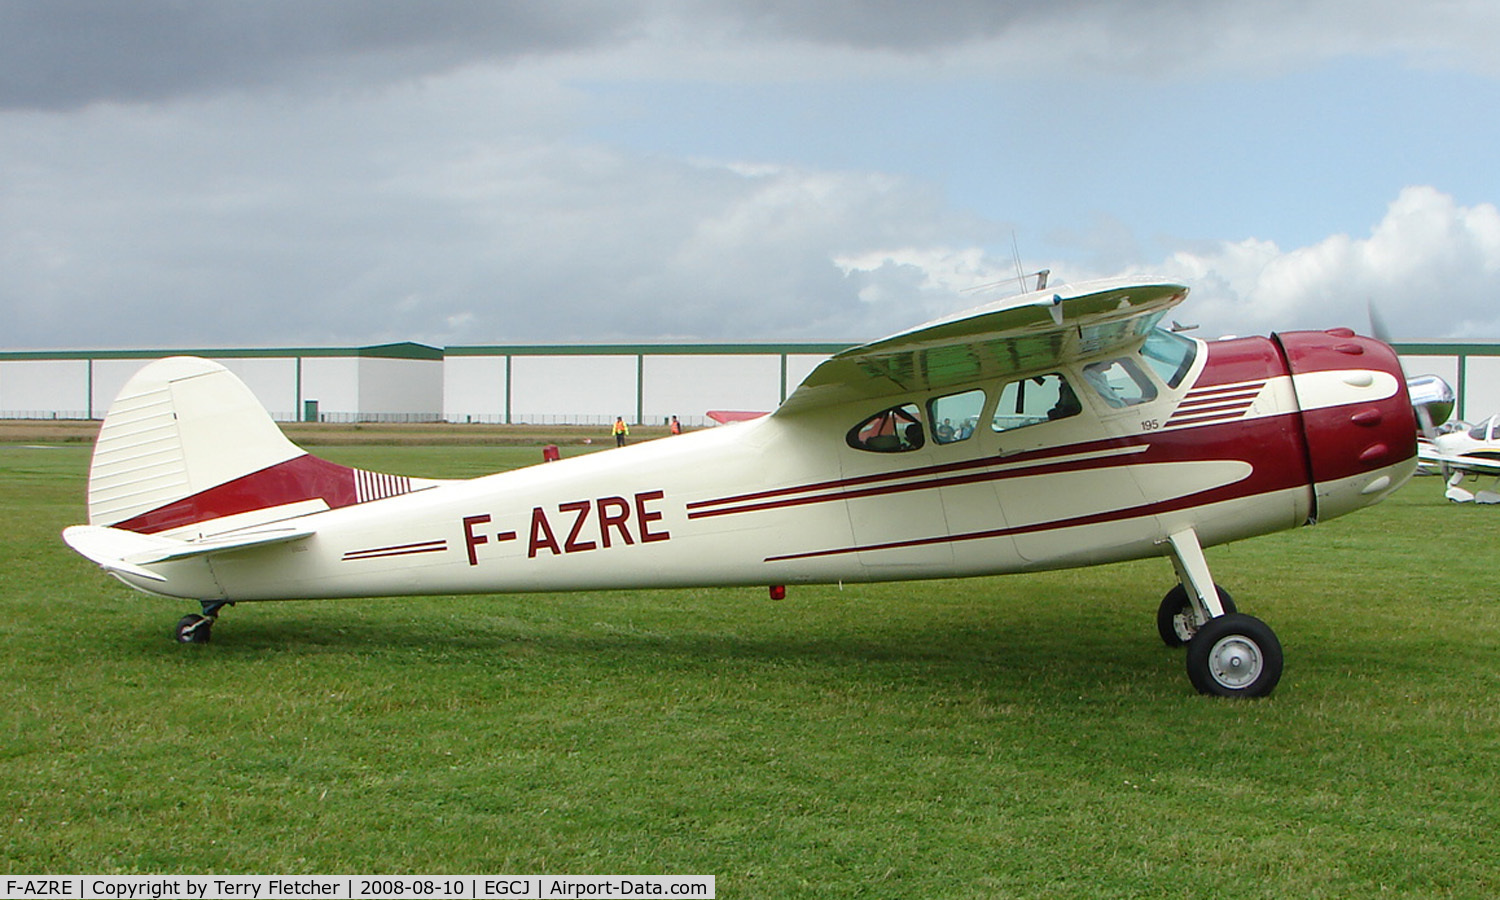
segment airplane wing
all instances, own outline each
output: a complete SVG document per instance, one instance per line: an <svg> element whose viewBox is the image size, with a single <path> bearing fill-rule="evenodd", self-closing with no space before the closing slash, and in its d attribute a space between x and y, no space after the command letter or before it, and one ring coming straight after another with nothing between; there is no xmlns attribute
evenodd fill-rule
<svg viewBox="0 0 1500 900"><path fill-rule="evenodd" d="M1425 465L1481 475L1500 476L1500 459L1464 454L1444 454L1424 441L1419 446L1419 461Z"/></svg>
<svg viewBox="0 0 1500 900"><path fill-rule="evenodd" d="M784 417L835 404L996 380L1012 374L1045 371L1064 362L1103 356L1134 346L1156 323L1165 312L1185 299L1188 288L1174 283L1109 280L1070 285L1010 298L943 318L878 341L845 350L819 365L773 415Z"/></svg>
<svg viewBox="0 0 1500 900"><path fill-rule="evenodd" d="M159 582L167 580L162 576L143 567L150 564L210 555L258 546L284 543L308 537L315 533L311 529L287 526L227 534L194 541L185 541L138 533L105 526L72 526L63 530L63 538L73 549L109 572L119 572Z"/></svg>

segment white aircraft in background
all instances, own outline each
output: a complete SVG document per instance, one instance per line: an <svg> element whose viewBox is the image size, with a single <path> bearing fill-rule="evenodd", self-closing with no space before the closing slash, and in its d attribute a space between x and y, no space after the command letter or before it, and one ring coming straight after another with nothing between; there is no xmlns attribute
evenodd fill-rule
<svg viewBox="0 0 1500 900"><path fill-rule="evenodd" d="M1500 486L1500 415L1495 415L1474 426L1436 435L1419 445L1419 457L1423 466L1439 469L1449 481L1444 496L1455 502L1500 503L1500 491L1492 490L1471 491L1460 486L1465 477L1494 476Z"/></svg>
<svg viewBox="0 0 1500 900"><path fill-rule="evenodd" d="M1341 516L1377 502L1403 484L1416 467L1418 425L1397 357L1387 344L1340 329L1205 343L1156 326L1189 292L1182 284L1115 279L1039 291L969 310L836 355L818 366L776 411L750 421L464 481L430 480L356 470L317 459L289 443L242 382L216 363L182 356L150 363L127 383L102 424L88 477L89 524L64 530L65 542L120 580L145 592L197 601L202 609L177 623L178 641L204 642L223 607L245 601L402 595L763 585L778 599L789 585L996 575L1165 556L1179 580L1157 607L1158 633L1169 646L1187 645L1187 674L1197 691L1224 696L1263 696L1274 688L1284 667L1280 643L1266 623L1240 612L1211 576L1202 548Z"/></svg>

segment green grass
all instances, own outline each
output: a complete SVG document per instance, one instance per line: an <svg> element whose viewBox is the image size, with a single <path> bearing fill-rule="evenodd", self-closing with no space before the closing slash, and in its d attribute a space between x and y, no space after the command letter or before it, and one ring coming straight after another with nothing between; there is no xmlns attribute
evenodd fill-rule
<svg viewBox="0 0 1500 900"><path fill-rule="evenodd" d="M1172 574L1164 560L1034 576L836 588L796 588L779 604L758 590L624 592L239 605L223 615L211 645L177 646L169 628L191 605L147 597L110 580L62 546L56 532L81 518L88 448L0 446L0 636L0 867L9 873L563 873L716 874L720 897L1352 897L1496 897L1500 888L1500 612L1493 564L1500 509L1445 505L1436 479L1419 479L1381 507L1319 526L1208 551L1211 565L1240 607L1274 625L1286 649L1286 674L1272 699L1244 703L1198 697L1186 682L1182 653L1161 647L1152 616ZM345 447L325 451L340 462L414 473L469 475L537 459L535 447Z"/></svg>

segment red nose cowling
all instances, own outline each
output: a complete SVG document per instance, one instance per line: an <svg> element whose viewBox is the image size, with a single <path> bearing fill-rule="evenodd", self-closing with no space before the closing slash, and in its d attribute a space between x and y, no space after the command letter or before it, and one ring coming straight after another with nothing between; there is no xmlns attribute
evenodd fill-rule
<svg viewBox="0 0 1500 900"><path fill-rule="evenodd" d="M1294 378L1307 451L1307 461L1315 496L1313 519L1327 519L1375 502L1402 484L1415 468L1418 428L1400 363L1393 349L1380 341L1356 335L1346 328L1320 332L1293 332L1273 335Z"/></svg>

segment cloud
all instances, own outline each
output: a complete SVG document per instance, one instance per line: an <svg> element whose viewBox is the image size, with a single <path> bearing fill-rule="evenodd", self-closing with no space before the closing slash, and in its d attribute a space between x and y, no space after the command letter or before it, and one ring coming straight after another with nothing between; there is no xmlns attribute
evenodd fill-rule
<svg viewBox="0 0 1500 900"><path fill-rule="evenodd" d="M1347 326L1368 330L1368 304L1375 304L1396 339L1493 337L1500 329L1500 210L1488 203L1466 206L1430 185L1404 188L1366 238L1332 235L1313 245L1284 251L1269 242L1251 239L1222 243L1210 249L1178 251L1163 264L1163 272L1195 287L1190 314L1219 331L1249 333L1304 328Z"/></svg>
<svg viewBox="0 0 1500 900"><path fill-rule="evenodd" d="M434 230L449 236L442 245L420 248L434 303L463 308L445 315L464 324L463 331L430 336L444 342L838 339L875 336L926 316L927 297L902 293L873 301L861 293L869 281L838 263L842 253L914 241L952 240L984 233L985 222L944 209L937 187L888 176L784 167L723 165L640 158L599 147L491 146L403 186L409 201L434 210L448 225Z"/></svg>
<svg viewBox="0 0 1500 900"><path fill-rule="evenodd" d="M1400 0L1369 0L1352 13L1344 0L1281 0L1252 4L1222 0L1143 0L1126 4L1101 0L961 0L932 4L782 0L441 0L371 5L360 0L261 0L251 3L197 3L174 0L14 0L0 5L0 109L64 110L101 102L143 103L257 90L374 91L471 67L559 60L577 77L720 78L763 81L789 77L834 79L883 72L889 77L1029 77L1041 71L1151 76L1213 70L1265 71L1308 67L1337 56L1399 56L1416 64L1498 72L1492 48L1500 36L1500 8L1484 0L1414 4Z"/></svg>
<svg viewBox="0 0 1500 900"><path fill-rule="evenodd" d="M524 69L474 70L405 91L276 107L246 99L173 104L144 111L109 105L66 116L12 116L0 148L8 161L6 203L0 210L0 312L9 347L357 345L404 339L449 344L671 340L868 340L1012 291L1011 226L954 208L941 185L903 176L761 162L681 160L579 142L567 133L566 121L586 99ZM1210 243L1181 241L1154 265L1127 223L1103 216L1068 241L1082 250L1075 258L1025 259L1028 270L1049 266L1057 283L1129 271L1178 278L1194 288L1183 318L1202 322L1206 335L1367 324L1366 302L1378 303L1397 338L1490 337L1500 332L1500 213L1490 204L1465 205L1432 186L1403 189L1365 236L1334 235L1290 250L1256 237ZM1002 283L991 293L966 291L989 281Z"/></svg>
<svg viewBox="0 0 1500 900"><path fill-rule="evenodd" d="M1457 0L1417 5L1401 0L1365 0L1353 8L1342 0L1271 0L1252 4L1228 0L1136 0L1127 4L1105 0L958 0L936 4L873 2L806 3L799 0L723 0L712 6L752 34L804 43L941 58L947 66L1023 72L1030 67L1083 67L1089 70L1148 75L1206 69L1260 71L1312 66L1333 57L1399 55L1421 64L1497 72L1492 46L1500 30L1500 10L1484 0Z"/></svg>
<svg viewBox="0 0 1500 900"><path fill-rule="evenodd" d="M877 336L941 311L932 291L870 293L871 277L837 261L887 247L955 245L992 236L993 224L947 207L939 186L877 173L683 161L586 144L549 134L551 116L577 99L532 83L524 73L475 73L402 97L331 101L272 111L251 101L180 104L145 115L112 105L67 117L27 117L0 139L0 154L17 161L0 221L0 307L9 347L219 346L361 344L408 339L450 344L574 341L844 339ZM473 127L428 128L431 108L478 110Z"/></svg>
<svg viewBox="0 0 1500 900"><path fill-rule="evenodd" d="M1195 287L1186 315L1224 332L1363 323L1366 299L1380 301L1393 328L1412 337L1500 331L1488 301L1495 289L1494 207L1462 205L1436 188L1407 189L1365 237L1333 236L1285 251L1263 234L1215 243L1140 237L1163 221L1224 235L1214 216L1236 205L1238 147L1281 182L1318 149L1282 157L1250 118L1209 145L1181 142L1157 92L1146 114L1119 72L1173 78L1206 66L1259 72L1352 54L1394 55L1399 62L1480 66L1497 31L1491 4L1368 2L1356 18L1334 0L1253 5L1199 0L1038 0L931 4L622 0L497 3L461 0L379 5L341 0L203 4L161 0L14 0L0 5L0 308L9 347L357 344L416 339L438 344L624 340L853 340L876 337L990 298L964 289L1013 277L1010 217L1043 224L1065 255L1025 263L1054 269L1054 282L1149 268ZM992 128L966 114L1016 83L1035 96L1103 97L1075 129L1010 113ZM1358 175L1312 228L1349 230L1345 209L1439 177L1416 167L1392 177ZM667 132L680 97L694 96L708 132L745 137L701 144ZM767 93L720 91L728 80L781 86ZM1269 202L1269 220L1310 221ZM1442 148L1456 160L1475 154L1458 141ZM1474 122L1460 136L1487 148ZM629 123L654 133L632 143Z"/></svg>
<svg viewBox="0 0 1500 900"><path fill-rule="evenodd" d="M247 3L203 3L166 0L14 0L0 5L0 108L69 109L97 102L138 103L240 90L301 84L374 89L483 61L500 64L522 58L564 53L628 39L647 8L640 4L602 0L496 3L471 0L371 4L349 0L259 0Z"/></svg>
<svg viewBox="0 0 1500 900"><path fill-rule="evenodd" d="M1311 245L1284 250L1271 241L1254 238L1184 246L1158 263L1095 268L1065 259L1049 261L1054 284L1122 274L1173 279L1189 286L1192 293L1179 317L1202 325L1203 337L1350 326L1368 334L1372 304L1396 340L1445 339L1493 339L1500 327L1500 210L1490 203L1462 206L1454 197L1430 186L1413 186L1402 190L1365 237L1333 234ZM971 305L994 294L965 290L992 281L996 295L1019 292L1013 263L977 246L926 245L871 250L836 260L861 286L862 295L907 308L924 307L934 316ZM1098 227L1118 239L1120 223L1104 222Z"/></svg>

